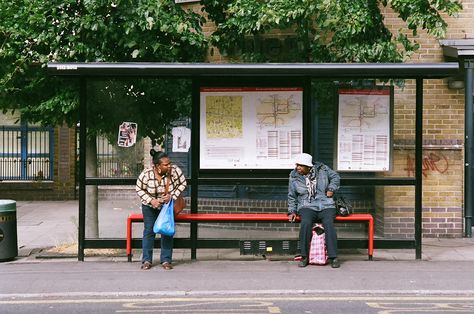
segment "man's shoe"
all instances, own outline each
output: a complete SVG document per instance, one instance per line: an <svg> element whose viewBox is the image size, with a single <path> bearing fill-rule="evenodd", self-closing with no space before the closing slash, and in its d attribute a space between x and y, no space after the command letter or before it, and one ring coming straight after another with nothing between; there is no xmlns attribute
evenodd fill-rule
<svg viewBox="0 0 474 314"><path fill-rule="evenodd" d="M333 258L332 260L331 258L331 267L334 268L339 268L340 266L340 264L337 258Z"/></svg>
<svg viewBox="0 0 474 314"><path fill-rule="evenodd" d="M299 262L298 267L306 267L308 264L308 259L309 258L306 257L302 258Z"/></svg>

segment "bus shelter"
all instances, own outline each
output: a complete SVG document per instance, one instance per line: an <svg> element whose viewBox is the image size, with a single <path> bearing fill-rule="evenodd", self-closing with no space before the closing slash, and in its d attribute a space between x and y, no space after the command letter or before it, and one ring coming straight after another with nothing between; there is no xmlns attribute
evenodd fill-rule
<svg viewBox="0 0 474 314"><path fill-rule="evenodd" d="M206 144L202 138L200 126L201 115L200 102L203 94L212 96L214 92L229 91L229 88L249 86L269 90L283 86L291 90L296 89L301 100L301 117L302 128L301 151L315 153L315 145L311 140L313 133L313 122L311 117L315 112L314 106L317 101L309 91L314 80L328 82L344 87L368 85L374 87L374 82L382 82L380 89L385 93L383 85L389 89L386 95L390 95L390 85L397 81L409 80L413 83L415 96L414 133L414 176L399 177L376 175L365 175L370 169L364 172L341 172L341 186L408 186L414 188L414 239L375 239L374 248L404 248L415 249L416 259L421 259L422 249L422 209L423 197L422 193L423 93L423 84L425 79L436 79L454 76L459 72L458 63L402 64L323 64L303 63L281 64L246 64L128 63L49 63L48 70L50 75L77 78L80 85L80 126L79 137L80 143L85 143L87 134L89 102L87 92L87 82L99 79L141 78L160 79L187 79L192 81L191 144L191 170L187 177L190 188L191 213L198 213L198 187L205 185L250 184L255 185L274 184L284 186L288 184L288 169L280 171L278 163L268 169L261 165L245 166L223 164L217 167L204 163L202 148ZM115 238L89 238L85 236L87 186L100 185L134 185L137 178L103 178L86 176L86 157L85 145L81 144L79 154L79 195L78 260L84 261L84 249L95 248L125 248L125 239ZM203 242L198 236L198 224L190 223L190 240L176 238L174 248L190 248L192 259L196 259L197 248L228 248L235 247L236 243L226 239ZM377 171L388 171L390 166L383 166Z"/></svg>

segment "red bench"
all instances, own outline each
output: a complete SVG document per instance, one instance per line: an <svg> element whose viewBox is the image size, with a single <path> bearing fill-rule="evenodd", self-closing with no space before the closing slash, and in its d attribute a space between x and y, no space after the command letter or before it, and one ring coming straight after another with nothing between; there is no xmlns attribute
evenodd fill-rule
<svg viewBox="0 0 474 314"><path fill-rule="evenodd" d="M175 217L175 222L277 222L288 223L288 216L284 213L235 213L231 214L227 213L199 213L195 214L181 213ZM374 220L371 214L352 214L346 217L338 216L336 218L336 222L360 222L365 221L368 225L368 259L372 261L373 253L374 227ZM142 213L131 213L127 219L127 229L126 250L128 261L131 262L132 258L132 224L135 222L143 222L143 217Z"/></svg>

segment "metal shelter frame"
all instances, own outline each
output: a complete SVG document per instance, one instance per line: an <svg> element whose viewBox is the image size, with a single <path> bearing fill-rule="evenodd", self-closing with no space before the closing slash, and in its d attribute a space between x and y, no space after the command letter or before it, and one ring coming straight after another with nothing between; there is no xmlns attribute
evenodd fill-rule
<svg viewBox="0 0 474 314"><path fill-rule="evenodd" d="M56 76L75 77L80 80L80 143L85 143L87 126L87 104L86 83L88 79L104 77L177 78L187 78L193 81L193 108L192 119L200 119L194 108L199 105L199 98L196 87L199 79L221 77L263 77L298 78L302 80L321 79L414 79L416 83L415 138L415 178L407 177L396 178L366 177L356 177L342 176L341 185L415 186L415 240L390 240L376 239L373 246L377 248L414 248L416 252L416 259L421 259L422 253L422 165L423 117L423 80L455 76L460 69L457 63L400 64L396 63L384 64L325 64L303 63L279 64L223 64L195 63L49 63L48 74ZM85 215L86 185L135 185L135 179L109 179L86 177L85 168L85 145L80 145L79 176L79 208L78 261L84 261L84 248L125 248L125 239L85 239ZM191 178L187 178L191 186L191 213L198 213L198 186L209 184L227 184L238 181L245 184L287 184L287 177L271 177L263 179L250 176L234 177L227 176L209 177L200 177L198 166L199 152L196 148L192 150ZM175 241L175 248L191 248L191 258L196 259L196 248L212 247L216 243L199 241L197 234L197 223L191 223L191 240ZM199 143L199 133L192 131L192 143ZM225 248L233 247L233 243L218 247Z"/></svg>

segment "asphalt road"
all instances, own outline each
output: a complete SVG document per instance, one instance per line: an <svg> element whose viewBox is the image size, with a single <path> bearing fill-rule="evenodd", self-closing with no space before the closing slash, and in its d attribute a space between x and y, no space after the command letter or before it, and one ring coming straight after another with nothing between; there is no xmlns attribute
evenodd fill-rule
<svg viewBox="0 0 474 314"><path fill-rule="evenodd" d="M1 313L22 313L26 314L47 313L159 313L167 314L176 313L202 313L206 314L223 313L250 313L254 314L273 313L329 313L333 314L342 313L459 313L472 313L474 306L474 296L434 296L352 295L333 295L322 292L319 294L295 296L279 295L263 295L253 296L231 295L209 296L204 295L181 297L109 297L83 298L79 297L57 298L26 298L7 300L0 300Z"/></svg>

